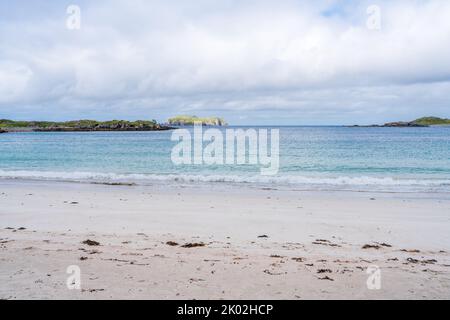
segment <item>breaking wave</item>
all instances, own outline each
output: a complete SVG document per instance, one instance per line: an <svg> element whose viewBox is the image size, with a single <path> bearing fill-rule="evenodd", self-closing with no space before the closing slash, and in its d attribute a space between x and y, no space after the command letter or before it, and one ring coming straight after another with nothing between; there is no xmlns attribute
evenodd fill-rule
<svg viewBox="0 0 450 320"><path fill-rule="evenodd" d="M102 183L131 183L139 185L144 185L156 182L207 183L252 184L258 184L276 186L291 186L310 187L314 189L328 188L339 189L359 189L364 190L368 189L379 190L383 189L399 191L413 189L450 191L450 179L433 179L429 178L425 179L400 178L386 177L371 177L367 176L353 177L342 176L338 177L313 177L294 175L265 176L257 175L205 175L183 174L131 174L111 173L89 172L62 172L40 171L10 171L0 170L0 178L10 179L83 182Z"/></svg>

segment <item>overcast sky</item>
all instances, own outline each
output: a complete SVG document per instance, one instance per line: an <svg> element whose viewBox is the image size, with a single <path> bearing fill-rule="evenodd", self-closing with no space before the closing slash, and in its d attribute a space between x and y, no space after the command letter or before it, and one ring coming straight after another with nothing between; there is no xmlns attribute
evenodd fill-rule
<svg viewBox="0 0 450 320"><path fill-rule="evenodd" d="M56 1L0 0L0 118L64 120L83 118L106 119L155 119L162 121L176 114L211 115L224 116L231 124L367 124L398 120L408 120L427 115L450 117L450 0L332 1L284 1L184 0L176 1L122 0ZM77 4L81 10L81 27L78 31L67 28L67 6ZM380 10L379 30L376 10L367 10L370 5L377 5Z"/></svg>

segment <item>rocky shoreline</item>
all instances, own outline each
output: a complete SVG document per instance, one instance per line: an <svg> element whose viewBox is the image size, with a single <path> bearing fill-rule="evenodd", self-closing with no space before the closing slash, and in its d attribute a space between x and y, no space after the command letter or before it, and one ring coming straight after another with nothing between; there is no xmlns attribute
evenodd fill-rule
<svg viewBox="0 0 450 320"><path fill-rule="evenodd" d="M101 122L90 120L82 120L63 122L17 122L9 120L0 120L4 127L0 127L0 133L15 132L85 132L126 131L165 131L174 129L173 127L156 123L156 121L134 121L134 122L119 120Z"/></svg>
<svg viewBox="0 0 450 320"><path fill-rule="evenodd" d="M118 131L122 132L129 131L164 131L171 130L175 129L173 127L163 126L158 126L160 127L148 128L144 127L140 128L113 128L115 129L109 128L66 128L62 127L52 128L35 128L30 131L35 132L103 132Z"/></svg>
<svg viewBox="0 0 450 320"><path fill-rule="evenodd" d="M384 125L354 125L349 127L397 127L401 128L410 127L420 127L443 126L449 126L450 124L450 119L446 119L435 117L425 117L410 121L401 121L385 123Z"/></svg>
<svg viewBox="0 0 450 320"><path fill-rule="evenodd" d="M202 118L195 116L179 116L171 118L168 121L169 125L180 126L192 126L196 124L200 124L204 126L228 126L227 122L223 119L218 117L212 117Z"/></svg>
<svg viewBox="0 0 450 320"><path fill-rule="evenodd" d="M354 125L349 127L371 127L375 128L392 127L397 127L401 128L408 127L430 127L427 125L423 125L417 124L413 122L394 122L390 123L387 123L383 125L375 125L377 124L371 125Z"/></svg>

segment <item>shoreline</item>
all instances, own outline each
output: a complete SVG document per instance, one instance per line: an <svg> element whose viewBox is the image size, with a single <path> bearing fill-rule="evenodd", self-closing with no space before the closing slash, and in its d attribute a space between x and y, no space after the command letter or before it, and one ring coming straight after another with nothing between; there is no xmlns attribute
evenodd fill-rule
<svg viewBox="0 0 450 320"><path fill-rule="evenodd" d="M440 196L435 199L446 199L450 198L450 190L398 190L370 189L344 188L340 185L335 188L314 188L306 186L284 184L278 185L274 185L270 183L232 182L228 181L194 181L175 179L171 180L149 179L143 182L129 180L125 181L78 180L53 178L45 179L37 177L36 178L26 177L6 177L0 176L0 185L15 184L41 184L56 185L60 184L79 185L92 185L116 187L159 188L163 190L166 188L190 188L196 190L211 191L209 190L224 191L237 191L241 190L248 191L259 191L298 192L312 193L351 194L362 194L411 195L419 197Z"/></svg>
<svg viewBox="0 0 450 320"><path fill-rule="evenodd" d="M260 189L288 191L335 192L385 193L438 194L450 194L450 179L439 177L407 177L359 176L303 176L281 175L276 176L213 174L182 174L178 173L156 174L92 172L77 171L72 172L34 171L22 170L6 171L0 169L0 181L68 183L90 184L120 186L154 186L161 185L182 186L195 188L210 187L225 188Z"/></svg>
<svg viewBox="0 0 450 320"><path fill-rule="evenodd" d="M0 299L30 299L44 298L83 299L95 298L180 299L305 299L309 298L334 299L445 299L450 297L450 216L450 195L442 194L437 198L429 194L400 194L277 190L241 188L196 188L184 185L122 186L83 184L42 181L0 181L0 247L2 258ZM79 265L84 275L81 291L68 290L65 285L68 265ZM383 272L382 290L367 290L367 268L377 265ZM99 242L100 246L91 247L81 243L88 239ZM185 248L181 246L203 242L203 247ZM172 247L168 242L179 243Z"/></svg>

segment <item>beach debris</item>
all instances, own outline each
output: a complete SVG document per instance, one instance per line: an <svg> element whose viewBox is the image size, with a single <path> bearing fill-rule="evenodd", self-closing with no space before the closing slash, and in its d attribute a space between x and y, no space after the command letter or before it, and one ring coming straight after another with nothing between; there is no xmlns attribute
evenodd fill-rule
<svg viewBox="0 0 450 320"><path fill-rule="evenodd" d="M433 264L437 263L437 260L433 259L428 259L430 260L422 260L421 263L429 264Z"/></svg>
<svg viewBox="0 0 450 320"><path fill-rule="evenodd" d="M321 278L319 277L318 279L320 280L324 280L333 281L335 280L327 276Z"/></svg>
<svg viewBox="0 0 450 320"><path fill-rule="evenodd" d="M130 183L114 182L93 182L90 184L99 185L116 186L136 186L136 184L134 183Z"/></svg>
<svg viewBox="0 0 450 320"><path fill-rule="evenodd" d="M258 238L269 238L269 236L264 234L265 235L259 235Z"/></svg>
<svg viewBox="0 0 450 320"><path fill-rule="evenodd" d="M78 202L74 201L69 203L72 205L75 205L80 203Z"/></svg>
<svg viewBox="0 0 450 320"><path fill-rule="evenodd" d="M283 256L277 255L272 255L269 257L274 258L285 258Z"/></svg>
<svg viewBox="0 0 450 320"><path fill-rule="evenodd" d="M92 240L88 239L84 241L83 240L82 244L85 244L89 246L99 246L100 244L99 242Z"/></svg>
<svg viewBox="0 0 450 320"><path fill-rule="evenodd" d="M381 248L381 246L379 245L372 245L366 244L361 248L364 249L375 249L377 250Z"/></svg>
<svg viewBox="0 0 450 320"><path fill-rule="evenodd" d="M79 258L80 261L84 261L88 259L88 257L85 257L83 256Z"/></svg>
<svg viewBox="0 0 450 320"><path fill-rule="evenodd" d="M10 227L6 227L5 230L12 230L13 232L26 230L26 228L22 227L15 229L17 228Z"/></svg>
<svg viewBox="0 0 450 320"><path fill-rule="evenodd" d="M120 255L125 256L143 256L143 254L141 253L127 252L129 253L123 253Z"/></svg>
<svg viewBox="0 0 450 320"><path fill-rule="evenodd" d="M128 260L113 258L110 258L106 259L101 259L104 261L111 261L116 262L131 263L132 261L133 260Z"/></svg>
<svg viewBox="0 0 450 320"><path fill-rule="evenodd" d="M82 289L82 292L86 292L93 293L98 292L105 291L105 289Z"/></svg>
<svg viewBox="0 0 450 320"><path fill-rule="evenodd" d="M392 245L385 243L379 243L377 242L375 243L383 247L391 248L392 246Z"/></svg>
<svg viewBox="0 0 450 320"><path fill-rule="evenodd" d="M202 282L206 281L206 280L199 278L191 278L190 277L189 282L193 283L191 282Z"/></svg>
<svg viewBox="0 0 450 320"><path fill-rule="evenodd" d="M399 250L402 252L413 253L420 253L420 250L416 249L409 250L407 249L403 249Z"/></svg>
<svg viewBox="0 0 450 320"><path fill-rule="evenodd" d="M240 260L249 259L247 257L234 257L233 260Z"/></svg>
<svg viewBox="0 0 450 320"><path fill-rule="evenodd" d="M352 261L348 260L342 260L339 259L335 260L332 262L340 264L345 263L352 263Z"/></svg>
<svg viewBox="0 0 450 320"><path fill-rule="evenodd" d="M176 242L172 241L168 241L167 240L166 245L173 246L177 246L180 245Z"/></svg>
<svg viewBox="0 0 450 320"><path fill-rule="evenodd" d="M377 199L375 198L370 198L371 201L375 201Z"/></svg>
<svg viewBox="0 0 450 320"><path fill-rule="evenodd" d="M183 248L188 248L203 247L207 245L201 242L199 243L187 243L181 246Z"/></svg>
<svg viewBox="0 0 450 320"><path fill-rule="evenodd" d="M332 270L328 269L318 269L317 272L318 273L320 274L325 273L332 273Z"/></svg>
<svg viewBox="0 0 450 320"><path fill-rule="evenodd" d="M277 272L279 273L271 271L267 269L263 270L264 273L271 275L281 275L286 274L286 272L282 273L284 272Z"/></svg>
<svg viewBox="0 0 450 320"><path fill-rule="evenodd" d="M426 264L433 264L437 263L437 260L433 259L424 260L420 260L412 258L406 258L407 262L417 264L417 263Z"/></svg>
<svg viewBox="0 0 450 320"><path fill-rule="evenodd" d="M322 239L316 239L316 240L312 242L312 244L319 245L329 246L334 247L341 247L340 245L332 243L328 240Z"/></svg>
<svg viewBox="0 0 450 320"><path fill-rule="evenodd" d="M299 257L298 257L294 257L290 259L297 262L303 262L307 259Z"/></svg>

